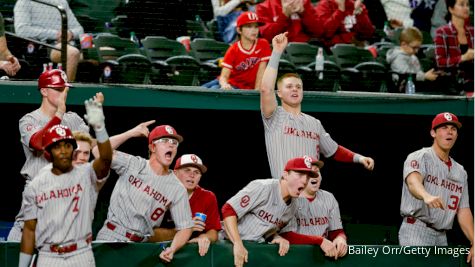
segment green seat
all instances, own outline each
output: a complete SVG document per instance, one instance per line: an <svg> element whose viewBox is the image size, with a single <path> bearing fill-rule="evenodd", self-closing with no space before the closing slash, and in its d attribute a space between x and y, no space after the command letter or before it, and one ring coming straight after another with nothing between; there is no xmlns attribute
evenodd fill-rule
<svg viewBox="0 0 475 267"><path fill-rule="evenodd" d="M196 59L188 54L183 44L175 40L172 40L162 36L147 36L146 38L141 40L145 53L152 63L152 74L150 79L153 84L187 85L199 85L198 76L200 69L200 64Z"/></svg>
<svg viewBox="0 0 475 267"><path fill-rule="evenodd" d="M341 69L353 67L362 62L374 61L372 54L367 49L357 47L351 44L335 44L331 49L334 56L336 62Z"/></svg>
<svg viewBox="0 0 475 267"><path fill-rule="evenodd" d="M296 66L299 67L303 66L307 66L310 64L315 62L315 58L319 47L311 44L305 43L290 42L286 48L285 53L286 58ZM324 49L324 56L327 56Z"/></svg>
<svg viewBox="0 0 475 267"><path fill-rule="evenodd" d="M335 62L328 60L324 60L324 68L322 74L316 73L315 68L315 62L313 62L306 67L297 68L297 71L301 77L304 85L305 91L335 91L339 90L339 84L341 76L341 71L339 66Z"/></svg>
<svg viewBox="0 0 475 267"><path fill-rule="evenodd" d="M195 38L212 38L214 37L212 32L208 29L205 23L201 21L191 20L186 20L186 27L187 35L191 37L192 39Z"/></svg>
<svg viewBox="0 0 475 267"><path fill-rule="evenodd" d="M202 70L200 74L200 81L205 82L215 79L220 73L221 69L219 65L219 61L223 58L226 52L229 47L229 45L223 42L220 42L210 38L196 38L191 41L190 45L191 49L191 55L195 57L201 64Z"/></svg>
<svg viewBox="0 0 475 267"><path fill-rule="evenodd" d="M151 70L151 62L141 51L136 45L136 44L128 39L121 38L115 35L107 34L100 34L94 38L93 42L97 50L99 60L100 68L103 72L101 78L102 82L107 82L140 84L148 82L148 77Z"/></svg>

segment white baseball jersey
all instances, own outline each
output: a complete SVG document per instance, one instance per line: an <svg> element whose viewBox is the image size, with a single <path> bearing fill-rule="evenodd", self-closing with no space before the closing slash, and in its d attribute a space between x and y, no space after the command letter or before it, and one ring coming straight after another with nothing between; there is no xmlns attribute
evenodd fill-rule
<svg viewBox="0 0 475 267"><path fill-rule="evenodd" d="M467 182L467 174L462 165L456 162L454 159L450 158L452 164L450 168L436 154L432 147L427 147L409 154L404 164L403 180L412 172L418 172L422 175L424 188L431 195L441 197L443 202L446 206L445 210L440 209L430 208L421 200L416 199L410 192L406 183L403 184L400 212L403 217L409 216L414 217L430 225L434 228L440 230L444 230L451 229L457 210L463 208L469 208L469 202Z"/></svg>
<svg viewBox="0 0 475 267"><path fill-rule="evenodd" d="M171 170L168 175L161 176L157 175L151 168L148 160L118 151L115 152L111 167L119 176L118 180L112 193L108 212L107 221L126 229L130 232L144 236L154 235L153 228L160 226L166 211L170 210L171 215L175 224L177 230L180 230L193 227L194 223L190 215L191 211L188 198L187 191ZM118 240L110 240L112 237L106 234L109 230L105 224L97 236L97 240L116 241ZM128 241L124 236L124 241Z"/></svg>
<svg viewBox="0 0 475 267"><path fill-rule="evenodd" d="M306 235L315 235L328 237L328 232L340 229L343 229L338 203L332 193L319 189L314 199L310 200L305 197L300 197L296 200L298 209L296 215L286 227L281 232L295 232Z"/></svg>
<svg viewBox="0 0 475 267"><path fill-rule="evenodd" d="M38 109L25 115L19 120L19 129L21 137L21 141L26 159L26 161L21 170L21 174L25 177L27 183L31 181L41 168L48 164L48 161L43 157L43 153L38 151L34 151L29 145L31 137L43 127L52 119ZM78 114L71 112L66 112L63 117L61 124L67 126L73 131L81 131L89 133L89 128Z"/></svg>
<svg viewBox="0 0 475 267"><path fill-rule="evenodd" d="M252 181L235 195L226 202L233 207L237 215L238 221L238 229L242 240L246 240L262 242L281 230L294 216L297 208L295 199L291 198L290 203L286 204L283 199L281 194L280 181L275 179L261 179Z"/></svg>
<svg viewBox="0 0 475 267"><path fill-rule="evenodd" d="M312 116L302 113L298 115L294 115L286 111L279 105L274 112L269 118L265 118L264 114L261 113L265 130L265 139L268 159L272 176L275 179L280 179L287 161L292 158L308 155L320 159L320 152L326 157L330 157L336 152L338 145L325 130L320 121Z"/></svg>
<svg viewBox="0 0 475 267"><path fill-rule="evenodd" d="M39 250L45 245L74 243L80 241L84 241L92 232L91 226L98 194L103 183L99 183L95 172L90 162L79 166L74 166L70 172L59 175L56 175L51 172L41 172L25 189L23 201L25 206L24 213L24 220L37 219L35 235L36 246Z"/></svg>

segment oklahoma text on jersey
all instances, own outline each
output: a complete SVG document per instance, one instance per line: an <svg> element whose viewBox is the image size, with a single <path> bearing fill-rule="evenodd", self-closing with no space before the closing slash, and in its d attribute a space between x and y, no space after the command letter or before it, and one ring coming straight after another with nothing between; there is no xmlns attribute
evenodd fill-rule
<svg viewBox="0 0 475 267"><path fill-rule="evenodd" d="M303 137L308 138L315 140L319 140L320 138L319 134L315 132L302 130L297 129L292 127L286 126L284 126L284 134L291 135L299 137Z"/></svg>
<svg viewBox="0 0 475 267"><path fill-rule="evenodd" d="M83 189L80 184L76 184L78 185L74 185L71 187L62 189L50 190L49 194L48 195L46 191L41 194L36 196L36 204L40 204L44 201L45 201L56 198L66 198L71 197L74 195L78 195L79 192L83 191Z"/></svg>

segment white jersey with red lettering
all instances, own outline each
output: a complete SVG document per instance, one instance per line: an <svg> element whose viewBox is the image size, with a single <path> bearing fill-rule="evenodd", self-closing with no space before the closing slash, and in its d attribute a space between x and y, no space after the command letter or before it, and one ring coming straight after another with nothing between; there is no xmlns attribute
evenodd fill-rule
<svg viewBox="0 0 475 267"><path fill-rule="evenodd" d="M297 200L297 205L298 207L296 216L292 220L281 232L287 232L291 231L306 235L315 235L328 237L328 232L340 229L343 229L338 203L333 194L327 191L319 189L314 199L308 199L305 197L299 197Z"/></svg>
<svg viewBox="0 0 475 267"><path fill-rule="evenodd" d="M25 115L19 120L19 128L21 139L21 141L26 160L21 170L21 174L25 177L27 183L31 181L41 168L42 168L49 163L44 157L42 152L36 151L29 147L31 136L41 129L52 119L38 109ZM66 112L63 116L60 124L67 126L73 131L81 131L89 133L89 128L78 114L71 112Z"/></svg>
<svg viewBox="0 0 475 267"><path fill-rule="evenodd" d="M236 211L238 222L238 229L242 240L246 240L262 242L280 231L294 216L297 208L295 199L292 197L289 203L285 203L281 195L280 180L272 179L258 179L251 182L230 199L226 202Z"/></svg>
<svg viewBox="0 0 475 267"><path fill-rule="evenodd" d="M280 179L287 161L292 158L308 155L320 159L320 152L326 157L330 157L336 152L338 145L325 130L320 121L312 116L302 113L298 115L294 115L286 111L279 105L274 112L268 119L261 112L264 125L265 133L265 139L268 159L272 176L275 179Z"/></svg>
<svg viewBox="0 0 475 267"><path fill-rule="evenodd" d="M25 189L23 202L25 202L24 217L25 220L37 219L35 234L35 244L39 251L40 257L58 257L58 253L53 252L52 246L63 246L68 247L76 243L75 251L84 251L91 250L90 241L92 234L92 222L94 215L94 211L99 191L104 183L98 181L96 174L90 162L82 165L76 166L69 172L57 176L50 171L41 172L29 184ZM64 264L67 265L67 257Z"/></svg>
<svg viewBox="0 0 475 267"><path fill-rule="evenodd" d="M441 197L446 209L429 208L423 201L416 198L411 194L406 183L403 183L400 211L401 215L405 218L404 222L407 223L407 217L412 218L423 223L429 227L436 230L448 230L452 228L453 222L458 209L465 208L469 208L469 202L467 180L467 174L463 167L452 158L450 158L451 165L450 167L438 157L432 147L427 147L409 154L404 164L404 168L403 177L404 181L410 173L417 172L421 174L423 178L423 185L426 191L431 195ZM405 236L409 238L416 238L413 234L407 235L401 234Z"/></svg>
<svg viewBox="0 0 475 267"><path fill-rule="evenodd" d="M119 151L115 151L111 167L119 176L118 180L112 193L106 222L98 234L96 239L107 241L135 241L129 237L132 235L140 237L141 241L146 241L146 237L154 235L153 229L160 226L166 211L170 210L171 215L175 224L177 230L191 228L194 224L192 218L190 217L191 211L188 198L187 191L171 170L167 175L159 176L150 168L149 161L143 158L130 155Z"/></svg>

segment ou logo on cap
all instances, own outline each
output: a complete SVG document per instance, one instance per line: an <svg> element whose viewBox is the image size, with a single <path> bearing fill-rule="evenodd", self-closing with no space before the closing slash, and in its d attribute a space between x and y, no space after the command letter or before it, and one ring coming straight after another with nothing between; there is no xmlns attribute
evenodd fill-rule
<svg viewBox="0 0 475 267"><path fill-rule="evenodd" d="M445 114L444 112L444 118L448 121L452 121L452 117L450 113L446 112Z"/></svg>
<svg viewBox="0 0 475 267"><path fill-rule="evenodd" d="M61 127L57 127L55 130L55 131L58 135L63 137L64 136L66 135L66 131L62 128Z"/></svg>
<svg viewBox="0 0 475 267"><path fill-rule="evenodd" d="M193 154L191 155L190 156L191 160L195 163L199 162L198 161L197 156Z"/></svg>
<svg viewBox="0 0 475 267"><path fill-rule="evenodd" d="M167 125L165 128L166 132L170 134L174 134L173 128L172 127Z"/></svg>
<svg viewBox="0 0 475 267"><path fill-rule="evenodd" d="M304 162L307 168L311 168L311 165L312 161L311 157L307 156L304 156Z"/></svg>

